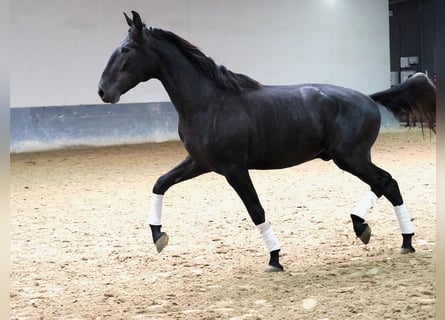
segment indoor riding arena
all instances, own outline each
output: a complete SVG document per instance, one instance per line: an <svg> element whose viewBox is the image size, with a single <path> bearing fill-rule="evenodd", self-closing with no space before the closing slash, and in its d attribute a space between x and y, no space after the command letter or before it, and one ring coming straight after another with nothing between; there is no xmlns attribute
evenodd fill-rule
<svg viewBox="0 0 445 320"><path fill-rule="evenodd" d="M179 138L189 141L188 130L177 130L184 116L160 81L153 79L122 94L118 103L108 104L101 92L108 59L136 24L136 15L131 18L131 10L138 11L146 25L168 30L188 40L219 65L248 76L265 85L327 83L369 94L400 87L417 72L424 73L434 88L435 61L428 15L432 15L435 1L370 1L303 0L222 2L188 1L78 1L64 4L46 0L30 1L11 1L12 56L11 63L10 162L10 319L229 319L233 320L284 319L332 320L337 319L436 319L436 133L430 122L404 114L394 115L382 104L377 106L381 116L380 131L371 151L372 162L395 178L409 214L409 222L401 221L392 203L383 195L372 206L365 219L372 231L367 245L356 234L350 215L371 186L330 160L320 158L276 170L248 169L259 200L280 246L279 254L283 272L267 272L271 239L259 232L245 203L223 171L206 173L171 186L162 201L162 231L168 234L168 241L158 251L148 222L152 217L154 188L159 178L196 151ZM415 252L401 253L403 223L414 227L412 242ZM407 37L405 21L418 21Z"/></svg>

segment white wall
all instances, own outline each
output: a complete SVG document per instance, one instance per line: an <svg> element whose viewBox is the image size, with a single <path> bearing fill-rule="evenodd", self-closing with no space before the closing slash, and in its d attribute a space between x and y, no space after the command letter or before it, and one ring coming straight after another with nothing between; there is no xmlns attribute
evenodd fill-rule
<svg viewBox="0 0 445 320"><path fill-rule="evenodd" d="M128 28L121 12L138 11L147 24L172 31L194 43L218 63L226 65L230 70L247 74L265 84L284 84L310 82L327 82L354 88L369 93L389 87L389 27L387 0L219 0L215 1L201 0L15 0L11 2L11 41L12 49L10 75L11 107L93 104L101 103L96 93L98 80L111 52L125 36ZM168 97L158 81L153 80L137 87L122 97L121 102L169 101Z"/></svg>

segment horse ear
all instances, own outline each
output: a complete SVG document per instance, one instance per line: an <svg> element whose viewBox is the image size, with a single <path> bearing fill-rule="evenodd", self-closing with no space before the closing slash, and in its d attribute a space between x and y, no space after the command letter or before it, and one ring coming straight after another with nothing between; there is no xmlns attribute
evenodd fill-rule
<svg viewBox="0 0 445 320"><path fill-rule="evenodd" d="M133 24L136 28L137 30L141 32L144 26L144 25L139 14L135 11L131 11L133 15L133 19L132 20Z"/></svg>
<svg viewBox="0 0 445 320"><path fill-rule="evenodd" d="M123 13L124 15L128 25L131 27L133 24L133 22L124 11Z"/></svg>

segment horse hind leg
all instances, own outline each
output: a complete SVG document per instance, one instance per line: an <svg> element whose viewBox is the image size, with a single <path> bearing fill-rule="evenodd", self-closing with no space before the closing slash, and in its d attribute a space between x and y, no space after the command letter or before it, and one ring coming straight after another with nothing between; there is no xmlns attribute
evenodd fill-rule
<svg viewBox="0 0 445 320"><path fill-rule="evenodd" d="M378 169L383 171L386 175L386 180L381 184L383 188L381 192L391 203L393 205L395 213L403 239L401 250L402 253L411 253L416 251L412 245L412 238L414 234L414 229L407 209L402 198L398 184L396 180L392 178L390 174L379 168Z"/></svg>
<svg viewBox="0 0 445 320"><path fill-rule="evenodd" d="M356 176L366 183L371 186L371 191L365 195L352 212L351 216L353 223L355 233L365 244L368 243L371 235L371 230L364 218L366 213L373 207L377 200L383 195L389 200L394 207L395 212L403 238L402 247L402 254L416 251L412 245L412 238L414 233L410 218L402 197L397 183L389 173L373 164L368 154L365 161L360 161L356 158L349 161L342 159L334 159L334 162L342 169Z"/></svg>

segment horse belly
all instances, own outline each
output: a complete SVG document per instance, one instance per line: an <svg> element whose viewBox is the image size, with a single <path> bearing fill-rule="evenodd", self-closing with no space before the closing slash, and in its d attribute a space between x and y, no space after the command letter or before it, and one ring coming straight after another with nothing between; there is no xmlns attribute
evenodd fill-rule
<svg viewBox="0 0 445 320"><path fill-rule="evenodd" d="M283 135L275 135L273 139L270 139L265 143L260 144L252 148L249 153L250 167L252 169L279 169L294 166L316 158L324 151L323 147L318 138L309 136L305 134L292 133L288 133Z"/></svg>
<svg viewBox="0 0 445 320"><path fill-rule="evenodd" d="M313 159L323 152L322 134L322 130L321 120L315 115L309 116L306 112L302 111L301 106L284 103L263 108L267 110L264 116L253 121L251 136L249 147L249 161L252 168L261 169L276 169L294 166Z"/></svg>

